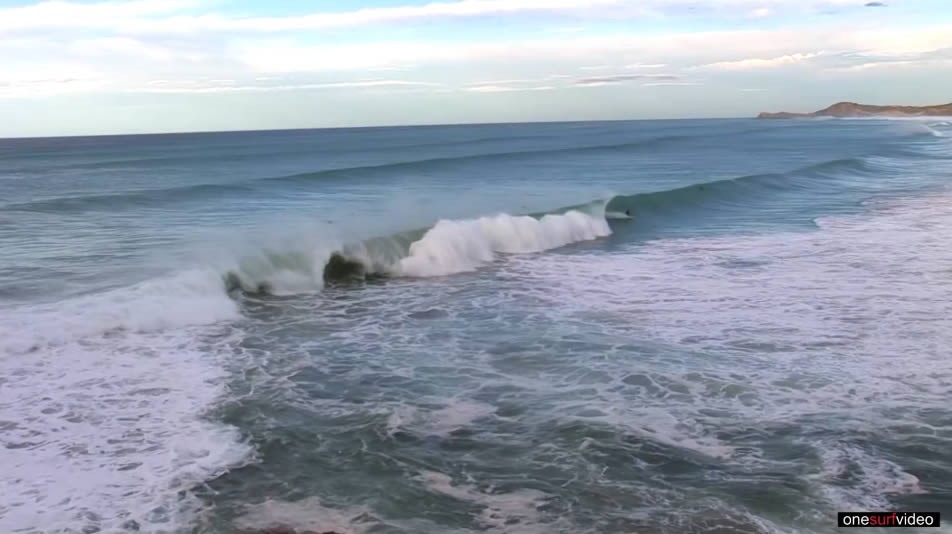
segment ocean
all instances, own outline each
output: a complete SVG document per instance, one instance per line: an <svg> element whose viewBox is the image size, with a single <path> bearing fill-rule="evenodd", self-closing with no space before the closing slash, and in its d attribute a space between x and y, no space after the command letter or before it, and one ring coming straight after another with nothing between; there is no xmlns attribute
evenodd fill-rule
<svg viewBox="0 0 952 534"><path fill-rule="evenodd" d="M232 533L278 525L346 533L834 533L837 511L952 510L952 121L925 117L917 120L694 120L405 127L0 140L0 533Z"/></svg>

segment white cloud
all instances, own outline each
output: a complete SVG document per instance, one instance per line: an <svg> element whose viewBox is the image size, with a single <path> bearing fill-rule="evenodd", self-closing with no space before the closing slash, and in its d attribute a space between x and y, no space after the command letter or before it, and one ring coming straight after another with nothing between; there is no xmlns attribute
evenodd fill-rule
<svg viewBox="0 0 952 534"><path fill-rule="evenodd" d="M184 57L180 57L174 52L167 48L146 43L139 40L126 37L106 37L108 38L85 39L76 41L67 46L67 51L82 56L102 56L113 55L132 56L160 62L169 62L175 60L184 60Z"/></svg>
<svg viewBox="0 0 952 534"><path fill-rule="evenodd" d="M49 79L36 79L0 80L0 98L28 98L47 97L75 93L87 92L100 90L109 84L103 80L99 79L69 78L51 78Z"/></svg>
<svg viewBox="0 0 952 534"><path fill-rule="evenodd" d="M829 70L844 73L853 73L878 70L901 68L924 68L926 67L934 69L944 68L952 66L952 59L927 59L917 59L886 61L870 62L861 63L839 67L834 67Z"/></svg>
<svg viewBox="0 0 952 534"><path fill-rule="evenodd" d="M764 69L774 68L802 63L824 55L824 51L813 53L798 53L769 58L750 58L738 60L716 62L703 66L702 68L721 70L741 70Z"/></svg>
<svg viewBox="0 0 952 534"><path fill-rule="evenodd" d="M647 87L673 86L700 86L704 84L700 82L677 82L673 81L671 82L651 82L642 84L642 86Z"/></svg>
<svg viewBox="0 0 952 534"><path fill-rule="evenodd" d="M197 0L115 0L93 3L57 0L49 0L34 5L12 8L0 8L0 32L25 31L49 28L86 30L112 30L118 33L164 33L168 34L214 32L282 32L305 31L394 23L433 18L458 18L489 15L510 15L533 12L573 12L592 18L627 18L649 16L675 16L685 13L689 7L696 12L714 12L732 14L742 17L750 13L772 15L779 10L811 12L830 6L857 6L856 0L817 0L810 2L795 0L712 0L692 2L684 0L471 0L435 1L426 4L367 8L336 12L323 12L275 17L243 17L210 12Z"/></svg>
<svg viewBox="0 0 952 534"><path fill-rule="evenodd" d="M556 33L581 33L587 30L585 27L561 27L557 28L553 28L548 31Z"/></svg>
<svg viewBox="0 0 952 534"><path fill-rule="evenodd" d="M678 77L671 74L617 74L613 75L584 78L575 81L575 84L581 86L597 86L647 80L666 81L676 81Z"/></svg>
<svg viewBox="0 0 952 534"><path fill-rule="evenodd" d="M119 33L72 34L61 30L12 36L0 35L0 55L4 60L0 81L7 80L5 94L25 94L30 83L45 88L36 94L58 94L71 91L114 91L147 86L167 92L251 91L361 87L371 90L385 85L328 85L312 76L322 72L337 77L410 78L442 82L461 87L476 76L517 78L478 83L514 91L516 86L547 88L563 86L582 76L556 73L590 71L590 88L620 82L601 75L646 77L637 83L671 82L646 76L680 76L683 84L685 76L702 72L723 78L742 72L776 71L806 64L818 69L839 70L845 75L880 68L922 66L922 55L952 46L952 23L915 26L837 19L809 27L754 30L631 32L609 35L543 33L541 38L448 42L425 34L416 41L392 41L386 32L364 32L352 38L326 45L297 40L295 35L261 35L256 22L281 20L280 24L303 24L300 17L237 19L220 15L189 15L202 7L193 0L135 0L93 3L46 2L32 6L0 9L0 30L38 25L76 27L118 25ZM306 19L308 24L331 20L359 23L430 16L466 16L470 14L550 9L599 10L635 5L634 0L512 0L460 0L382 9L364 9ZM722 9L774 9L797 5L791 0L645 0L644 5L669 8L691 5ZM130 28L174 26L173 21L209 28L223 28L236 21L256 31L165 36L126 33ZM235 80L234 84L148 84L152 80L199 80L204 79ZM68 78L87 81L56 84L36 82ZM308 82L286 81L265 84L281 77L295 80L303 75ZM949 67L936 59L930 65Z"/></svg>
<svg viewBox="0 0 952 534"><path fill-rule="evenodd" d="M172 82L165 80L157 80L149 83L147 87L130 89L136 91L158 93L216 93L289 91L361 88L384 88L407 87L421 88L432 87L441 87L441 84L426 82L399 80L364 80L316 83L279 84L275 85L253 85L241 84L234 80L181 81L177 82Z"/></svg>
<svg viewBox="0 0 952 534"><path fill-rule="evenodd" d="M49 28L118 28L121 24L132 21L148 19L158 15L169 15L197 6L197 0L132 0L83 3L55 0L50 0L21 7L0 8L0 32L15 30L29 30Z"/></svg>
<svg viewBox="0 0 952 534"><path fill-rule="evenodd" d="M480 81L469 84L474 87L492 85L505 85L524 84L528 84L537 83L539 80L527 79L506 79L502 80L498 80Z"/></svg>
<svg viewBox="0 0 952 534"><path fill-rule="evenodd" d="M552 86L516 86L494 85L481 85L464 89L469 92L488 93L514 92L529 91L546 91L556 89Z"/></svg>
<svg viewBox="0 0 952 534"><path fill-rule="evenodd" d="M322 71L379 69L409 63L451 59L469 54L458 46L454 47L437 47L424 44L394 43L373 43L346 45L312 46L301 46L285 42L260 42L237 47L237 59L256 71L267 73L314 72Z"/></svg>
<svg viewBox="0 0 952 534"><path fill-rule="evenodd" d="M936 50L952 47L952 24L941 24L913 27L880 26L872 28L857 28L851 31L845 31L830 37L836 44L838 48L863 50L869 53L896 56L911 54L919 54Z"/></svg>
<svg viewBox="0 0 952 534"><path fill-rule="evenodd" d="M392 7L364 8L350 11L314 13L296 16L243 18L214 14L161 16L194 9L197 5L196 0L136 0L84 3L53 0L25 7L0 9L0 31L58 28L113 29L118 31L174 33L208 31L232 31L277 32L367 25L437 17L465 17L492 14L501 15L535 11L565 11L588 10L625 4L627 0L461 0Z"/></svg>

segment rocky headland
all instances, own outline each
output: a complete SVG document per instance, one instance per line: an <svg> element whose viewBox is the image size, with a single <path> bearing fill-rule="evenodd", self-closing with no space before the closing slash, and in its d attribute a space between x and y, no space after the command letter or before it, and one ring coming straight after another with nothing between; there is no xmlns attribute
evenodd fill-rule
<svg viewBox="0 0 952 534"><path fill-rule="evenodd" d="M773 112L764 112L759 114L757 118L762 119L780 119L803 118L832 117L850 118L857 117L906 117L929 116L952 116L952 103L929 106L919 106L869 105L850 102L840 102L821 110L810 113Z"/></svg>

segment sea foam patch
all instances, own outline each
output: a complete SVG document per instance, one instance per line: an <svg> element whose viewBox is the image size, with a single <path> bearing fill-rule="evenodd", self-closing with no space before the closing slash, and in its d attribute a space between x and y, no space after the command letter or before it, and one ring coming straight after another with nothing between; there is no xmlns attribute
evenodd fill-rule
<svg viewBox="0 0 952 534"><path fill-rule="evenodd" d="M749 470L768 464L779 451L758 429L782 424L825 435L877 431L899 425L929 425L929 410L946 410L952 363L945 355L952 342L952 255L943 230L952 226L952 196L945 193L869 204L865 214L819 218L817 231L661 240L634 247L625 254L518 258L506 264L506 271L527 281L525 294L551 302L548 314L568 321L593 320L606 335L652 340L664 347L653 353L631 353L626 365L622 344L588 366L618 374L619 366L628 366L631 377L653 377L601 388L603 421L664 440L668 445L698 450ZM824 444L808 445L824 458L810 479L820 487L828 505L886 506L896 495L929 491L897 460L873 449L859 448L830 452ZM856 468L867 475L843 482L836 473ZM608 411L607 406L628 406L638 409ZM895 483L887 483L875 473L886 473ZM737 446L745 451L742 457L731 456ZM661 387L659 377L678 388ZM654 415L643 413L646 405L658 411ZM783 469L784 460L777 458L775 467ZM920 438L896 434L897 440Z"/></svg>
<svg viewBox="0 0 952 534"><path fill-rule="evenodd" d="M185 334L127 334L73 342L0 359L0 435L4 467L0 473L0 494L5 495L0 512L0 530L7 532L135 531L151 533L177 532L190 522L199 504L189 493L194 486L248 460L252 451L236 429L204 417L222 395L222 372L210 355Z"/></svg>

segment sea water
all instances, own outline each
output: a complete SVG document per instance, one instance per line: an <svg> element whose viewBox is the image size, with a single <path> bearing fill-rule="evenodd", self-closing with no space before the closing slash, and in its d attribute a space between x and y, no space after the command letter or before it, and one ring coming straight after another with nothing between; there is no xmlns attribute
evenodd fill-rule
<svg viewBox="0 0 952 534"><path fill-rule="evenodd" d="M0 140L0 531L14 533L219 533L278 524L343 532L406 533L833 532L836 511L881 510L952 511L952 123L945 119L796 121L717 120L489 125Z"/></svg>

